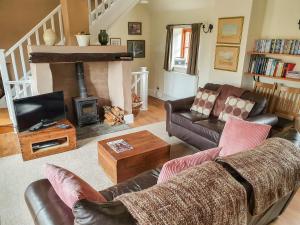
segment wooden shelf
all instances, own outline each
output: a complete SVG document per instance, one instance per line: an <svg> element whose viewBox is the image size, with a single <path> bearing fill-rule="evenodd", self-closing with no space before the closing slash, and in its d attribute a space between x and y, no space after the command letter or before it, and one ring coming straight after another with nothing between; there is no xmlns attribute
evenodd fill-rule
<svg viewBox="0 0 300 225"><path fill-rule="evenodd" d="M265 75L257 74L249 73L245 73L245 75L251 76L256 77L254 76L268 78L270 79L283 80L287 81L300 82L300 79L290 78L276 77Z"/></svg>
<svg viewBox="0 0 300 225"><path fill-rule="evenodd" d="M279 53L263 53L251 51L252 52L248 52L248 54L253 55L268 55L277 56L281 56L296 57L300 57L300 55L287 54Z"/></svg>

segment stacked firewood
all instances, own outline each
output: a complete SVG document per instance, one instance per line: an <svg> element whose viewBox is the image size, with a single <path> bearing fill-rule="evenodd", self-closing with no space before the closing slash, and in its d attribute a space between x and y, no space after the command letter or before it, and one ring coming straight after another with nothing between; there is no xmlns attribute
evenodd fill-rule
<svg viewBox="0 0 300 225"><path fill-rule="evenodd" d="M112 126L117 125L124 124L124 110L121 109L121 108L113 106L103 106L105 114L104 115L105 119L104 122L109 125Z"/></svg>

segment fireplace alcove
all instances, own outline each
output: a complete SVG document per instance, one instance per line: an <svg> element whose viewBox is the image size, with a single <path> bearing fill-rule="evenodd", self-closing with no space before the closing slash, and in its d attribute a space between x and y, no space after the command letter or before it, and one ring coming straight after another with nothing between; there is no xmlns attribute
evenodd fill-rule
<svg viewBox="0 0 300 225"><path fill-rule="evenodd" d="M65 95L65 100L68 110L67 114L69 119L75 123L75 113L72 99L79 96L79 91L75 63L78 61L83 61L84 69L84 78L87 90L88 96L94 96L98 98L98 105L112 105L117 106L125 110L127 114L131 114L131 63L132 57L126 53L126 47L122 46L90 46L86 47L68 46L29 46L29 50L31 57L31 61L30 66L32 71L33 85L33 90L34 94L41 94L59 90L63 90Z"/></svg>

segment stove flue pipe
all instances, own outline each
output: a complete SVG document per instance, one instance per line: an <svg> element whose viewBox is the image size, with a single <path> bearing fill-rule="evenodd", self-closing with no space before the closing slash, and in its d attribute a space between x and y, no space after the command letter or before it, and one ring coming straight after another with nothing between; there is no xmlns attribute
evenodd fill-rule
<svg viewBox="0 0 300 225"><path fill-rule="evenodd" d="M78 83L79 91L80 98L86 98L88 97L87 90L84 79L84 69L83 62L76 62L76 69L77 79Z"/></svg>

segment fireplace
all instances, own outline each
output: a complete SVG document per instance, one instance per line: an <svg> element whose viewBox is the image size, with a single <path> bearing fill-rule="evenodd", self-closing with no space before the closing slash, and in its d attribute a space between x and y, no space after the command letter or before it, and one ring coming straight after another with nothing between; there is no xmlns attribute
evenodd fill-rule
<svg viewBox="0 0 300 225"><path fill-rule="evenodd" d="M74 123L78 122L84 125L86 120L89 123L94 123L90 121L97 121L99 116L102 119L103 110L101 110L101 105L112 105L124 109L126 115L132 114L131 82L132 78L131 67L133 58L131 54L127 53L127 46L89 46L85 47L71 46L34 46L30 45L28 48L30 56L30 67L32 75L32 90L34 95L47 93L64 90L65 102L68 108L67 113L68 118ZM76 71L82 73L79 78ZM84 98L88 104L83 103ZM91 106L90 101L94 101ZM76 62L82 62L77 65ZM79 108L84 105L83 109ZM95 108L100 111L96 112ZM75 108L78 104L78 109ZM77 120L77 113L79 119Z"/></svg>
<svg viewBox="0 0 300 225"><path fill-rule="evenodd" d="M84 69L83 64L82 62L78 62L74 65L76 65L76 71L77 79L79 90L79 97L73 98L74 107L78 126L82 126L99 122L98 103L98 98L93 96L88 96L87 91L87 89L84 80Z"/></svg>

